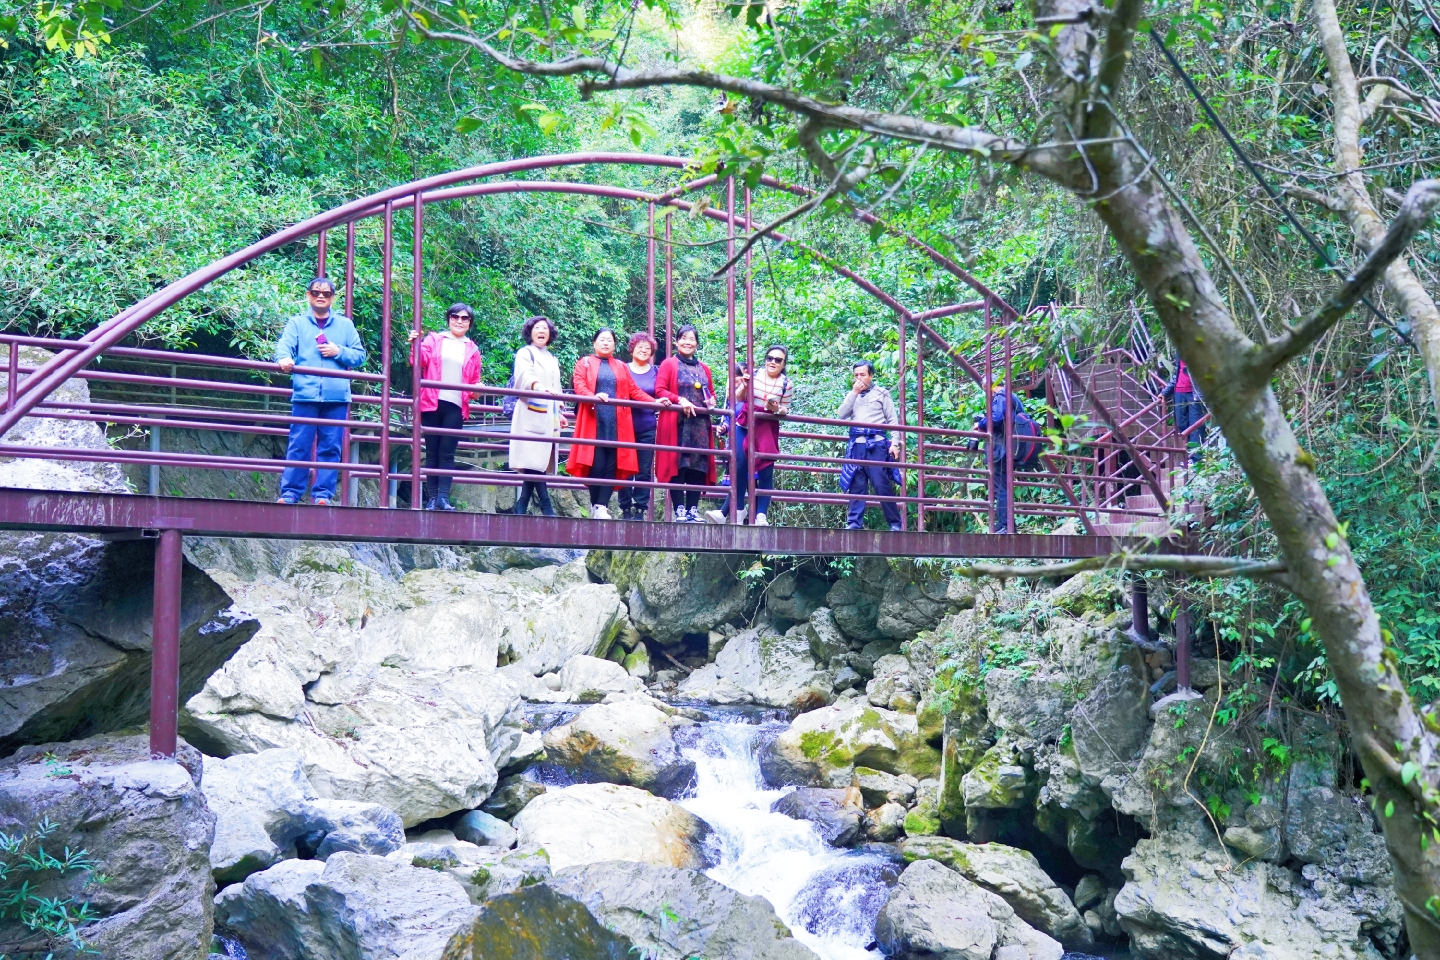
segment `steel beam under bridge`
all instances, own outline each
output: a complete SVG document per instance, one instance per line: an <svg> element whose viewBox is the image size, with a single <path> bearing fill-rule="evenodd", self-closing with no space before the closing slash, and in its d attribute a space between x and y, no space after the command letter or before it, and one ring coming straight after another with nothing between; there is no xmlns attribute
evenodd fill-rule
<svg viewBox="0 0 1440 960"><path fill-rule="evenodd" d="M192 536L392 543L429 543L468 546L494 545L685 552L729 552L786 555L862 555L912 557L1074 559L1111 554L1122 542L1111 536L854 531L838 529L611 521L472 513L274 504L258 502L0 488L0 529L125 536L173 529Z"/></svg>

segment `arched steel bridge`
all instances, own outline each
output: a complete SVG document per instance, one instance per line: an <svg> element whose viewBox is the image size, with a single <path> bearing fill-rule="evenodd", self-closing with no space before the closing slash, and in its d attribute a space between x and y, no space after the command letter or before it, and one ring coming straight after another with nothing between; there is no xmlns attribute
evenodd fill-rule
<svg viewBox="0 0 1440 960"><path fill-rule="evenodd" d="M1070 558L1108 554L1123 536L1166 535L1170 493L1184 469L1186 439L1171 427L1143 325L1137 323L1128 343L1075 362L1065 355L1014 381L1015 336L1026 318L967 271L915 236L890 232L973 291L975 299L925 311L912 310L864 276L820 251L780 234L893 311L900 345L896 397L906 449L898 466L907 481L894 498L906 516L900 533L797 525L786 514L815 516L823 506L848 503L833 481L845 463L845 421L794 413L783 418L774 502L786 505L774 526L734 524L725 525L624 522L421 510L418 495L403 509L404 489L419 490L427 474L420 449L426 433L458 433L470 468L451 472L457 484L516 488L521 476L502 468L509 424L498 420L498 397L531 393L486 385L474 420L459 432L415 427L413 399L422 387L462 387L418 378L392 379L391 344L404 336L392 304L396 211L411 210L411 299L408 331L423 328L424 211L435 203L507 193L580 194L632 202L647 208L648 327L668 354L673 328L674 259L669 216L656 234L656 208L687 210L724 225L727 260L752 230L751 191L720 175L699 177L657 194L607 184L508 178L533 171L604 164L684 169L682 158L624 153L575 153L491 163L405 184L355 201L296 224L157 290L76 340L4 335L6 393L0 419L0 457L103 461L149 469L149 495L0 489L0 528L158 537L152 735L161 754L173 755L181 535L393 542L841 555ZM342 507L288 506L268 501L160 496L160 469L276 474L289 465L282 458L165 451L159 437L167 430L279 438L295 420L284 408L290 392L274 363L121 345L149 321L210 283L272 251L315 237L318 275L331 272L331 233L343 229L343 313L354 313L357 223L379 217L383 236L378 372L350 372L358 388L346 425ZM942 532L947 514L989 531L995 493L984 451L988 434L925 424L925 364L941 363L989 395L996 381L1045 396L1052 410L1078 415L1084 424L1034 472L1006 471L1012 509L1008 532ZM19 442L10 433L20 422L46 418L95 422L149 435L149 449L88 450ZM726 273L728 359L754 369L754 287L748 254ZM984 343L969 356L951 346L931 325L936 319L965 312L984 314ZM79 401L56 394L72 378L84 379L107 398ZM763 176L761 187L805 197L811 191ZM724 206L687 199L708 188L723 192ZM730 450L717 451L719 465L734 464L736 431L729 431ZM39 363L22 362L25 347L51 351ZM1071 517L1068 533L1036 533L1039 521L1050 528ZM582 487L582 480L559 476L550 485ZM1013 465L1014 443L1007 422L1005 456ZM906 397L907 372L914 369L916 396ZM734 377L727 374L727 405L733 407ZM860 222L889 230L863 213ZM665 490L670 484L625 482Z"/></svg>

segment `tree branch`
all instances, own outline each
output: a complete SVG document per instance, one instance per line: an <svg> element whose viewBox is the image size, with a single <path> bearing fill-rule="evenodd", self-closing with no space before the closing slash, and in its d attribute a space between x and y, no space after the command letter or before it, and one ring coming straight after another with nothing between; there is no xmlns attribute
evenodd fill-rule
<svg viewBox="0 0 1440 960"><path fill-rule="evenodd" d="M1359 268L1313 312L1278 336L1255 348L1244 366L1245 376L1252 386L1267 383L1275 370L1311 346L1343 317L1393 261L1400 257L1418 232L1428 224L1435 208L1440 202L1440 180L1417 181L1409 190L1399 212L1384 236Z"/></svg>
<svg viewBox="0 0 1440 960"><path fill-rule="evenodd" d="M1343 214L1347 211L1346 205L1338 198L1328 194L1296 185L1288 185L1280 188L1281 193L1288 197L1302 200L1332 213Z"/></svg>
<svg viewBox="0 0 1440 960"><path fill-rule="evenodd" d="M1031 144L1014 137L1003 137L975 127L962 127L929 121L911 115L895 114L824 102L813 97L757 80L686 68L652 68L633 70L598 56L578 56L543 62L507 55L479 37L463 33L432 29L413 12L405 14L414 30L429 39L462 44L482 51L502 66L522 74L549 77L580 77L582 96L599 91L612 91L661 86L691 86L726 92L779 106L805 118L822 121L824 125L991 158L1031 171L1069 188L1078 180L1071 159L1077 147L1069 141Z"/></svg>
<svg viewBox="0 0 1440 960"><path fill-rule="evenodd" d="M1220 577L1243 576L1261 579L1277 579L1286 573L1285 565L1279 560L1265 561L1201 555L1181 555L1120 553L1105 557L1092 557L1064 563L1023 566L983 563L964 564L957 568L956 573L967 578L1038 579L1101 570L1154 571L1176 572L1199 577Z"/></svg>
<svg viewBox="0 0 1440 960"><path fill-rule="evenodd" d="M1144 5L1144 0L1117 0L1111 12L1096 80L1096 92L1101 99L1104 109L1092 115L1091 122L1085 132L1086 136L1103 138L1112 135L1116 118L1110 100L1118 89L1125 69L1132 57L1133 39Z"/></svg>

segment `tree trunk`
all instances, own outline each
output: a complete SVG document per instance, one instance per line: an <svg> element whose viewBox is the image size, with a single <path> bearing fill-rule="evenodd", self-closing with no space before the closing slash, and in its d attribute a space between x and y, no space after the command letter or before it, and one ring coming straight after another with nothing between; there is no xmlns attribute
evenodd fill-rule
<svg viewBox="0 0 1440 960"><path fill-rule="evenodd" d="M1360 248L1368 253L1386 233L1387 225L1374 207L1361 170L1363 156L1359 143L1360 129L1385 97L1384 85L1377 86L1371 96L1362 102L1334 0L1315 0L1314 7L1318 28L1329 70L1333 110L1335 161L1339 177L1336 190L1346 217ZM1440 418L1440 310L1403 257L1391 263L1384 276L1385 289L1411 323L1411 335L1426 367L1432 403Z"/></svg>
<svg viewBox="0 0 1440 960"><path fill-rule="evenodd" d="M1268 383L1246 383L1244 360L1258 349L1236 326L1176 212L1150 176L1134 183L1131 166L1122 157L1109 180L1115 193L1094 205L1149 294L1170 337L1202 386L1213 416L1250 481L1274 531L1294 589L1310 615L1339 688L1356 749L1381 810L1385 838L1395 866L1395 886L1405 906L1412 951L1422 959L1440 957L1440 929L1426 905L1440 893L1440 843L1423 850L1420 839L1431 831L1424 802L1402 782L1396 744L1402 757L1428 767L1433 743L1404 687L1394 652L1387 649L1363 579L1315 474L1315 462L1302 450ZM1410 783L1433 785L1433 772L1427 770Z"/></svg>

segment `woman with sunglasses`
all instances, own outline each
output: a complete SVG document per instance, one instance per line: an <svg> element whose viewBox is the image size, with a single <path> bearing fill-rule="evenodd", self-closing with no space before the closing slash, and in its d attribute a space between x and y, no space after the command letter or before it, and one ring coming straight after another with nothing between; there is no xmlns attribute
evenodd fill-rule
<svg viewBox="0 0 1440 960"><path fill-rule="evenodd" d="M739 467L731 482L738 500L740 518L744 516L748 494L748 470L753 459L757 492L753 525L766 526L770 497L762 495L758 491L774 489L774 458L763 455L779 453L780 421L767 418L752 418L751 412L787 415L793 401L794 389L786 373L788 348L777 344L766 348L763 367L752 378L741 368L736 381L736 422L738 431ZM718 510L707 511L706 518L708 522L723 523L728 520L729 498Z"/></svg>
<svg viewBox="0 0 1440 960"><path fill-rule="evenodd" d="M419 333L412 330L409 337L413 347L412 363L419 368L421 379L453 384L480 385L482 372L482 359L477 346L468 336L474 312L468 304L455 303L447 311L447 331L431 331L421 339ZM470 400L475 392L431 387L420 387L418 401L422 428L460 430L468 417ZM460 440L459 435L427 433L425 437L425 470L455 471L455 450ZM453 476L447 473L443 475L427 475L424 481L425 509L455 510L449 499Z"/></svg>

